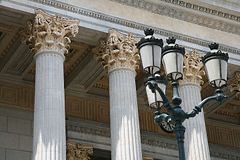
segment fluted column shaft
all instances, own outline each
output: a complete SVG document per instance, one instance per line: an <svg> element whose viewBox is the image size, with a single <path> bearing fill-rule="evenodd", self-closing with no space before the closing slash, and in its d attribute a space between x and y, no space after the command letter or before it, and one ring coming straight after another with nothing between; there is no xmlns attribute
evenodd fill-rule
<svg viewBox="0 0 240 160"><path fill-rule="evenodd" d="M136 40L131 34L125 35L119 33L113 30L110 30L107 39L100 40L100 45L95 49L97 57L108 71L109 77L109 85L110 107L110 116L111 138L111 148L112 160L142 160L142 156L140 136L139 122L137 102L136 88L135 79L136 74L135 70L138 66L139 62L139 56L137 52L136 44Z"/></svg>
<svg viewBox="0 0 240 160"><path fill-rule="evenodd" d="M206 74L205 73L202 69L203 66L201 61L201 57L195 52L197 51L194 51L190 53L186 53L184 60L184 72L183 79L180 83L179 90L180 97L182 98L182 108L187 112L191 112L195 106L199 104L200 101L201 103L201 86L199 86L203 83L202 79L202 75ZM210 160L210 156L207 136L206 129L205 121L203 112L201 112L195 117L187 120L182 124L186 127L185 136L185 143L184 141L186 159L189 160Z"/></svg>
<svg viewBox="0 0 240 160"><path fill-rule="evenodd" d="M142 160L141 146L140 137L139 120L138 115L137 98L136 94L135 75L134 71L129 70L125 69L120 69L114 71L109 74L109 83L110 105L110 111L111 141L112 155L112 159L117 160Z"/></svg>
<svg viewBox="0 0 240 160"><path fill-rule="evenodd" d="M35 77L35 93L34 116L33 151L32 160L66 160L66 142L65 119L65 107L64 84L64 76L63 65L65 57L64 54L68 52L66 48L70 42L70 39L66 36L75 36L78 30L78 21L70 20L62 17L50 15L40 10L36 10L36 16L33 22L29 23L30 31L30 35L27 42L35 53L36 66Z"/></svg>
<svg viewBox="0 0 240 160"><path fill-rule="evenodd" d="M185 121L183 124L186 128L185 135L185 141L184 146L185 144L185 149L186 159L189 160L210 160L210 156L208 142L205 121L203 112L201 112L195 117ZM180 91L180 95L183 100L182 105L183 109L188 112L192 111L193 107L197 105L201 100L200 86L196 84L187 82L182 82L179 89Z"/></svg>
<svg viewBox="0 0 240 160"><path fill-rule="evenodd" d="M65 103L64 88L63 65L64 57L56 52L40 52L36 57L35 95L34 126L33 152L33 160L66 160L66 146L65 123Z"/></svg>

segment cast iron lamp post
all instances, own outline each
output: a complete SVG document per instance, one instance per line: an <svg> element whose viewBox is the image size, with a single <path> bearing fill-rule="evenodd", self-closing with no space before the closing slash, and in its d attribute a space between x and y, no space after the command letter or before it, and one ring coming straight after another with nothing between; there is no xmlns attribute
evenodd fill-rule
<svg viewBox="0 0 240 160"><path fill-rule="evenodd" d="M150 107L156 108L154 119L156 123L160 125L164 130L168 132L175 131L179 152L179 160L185 160L184 139L185 128L182 123L187 119L194 117L199 113L206 103L212 100L221 101L227 97L223 93L222 88L226 86L227 82L227 63L229 58L227 53L223 53L222 51L218 50L218 44L214 43L209 46L211 51L206 54L202 59L204 65L207 72L210 85L216 89L215 94L212 96L206 98L196 106L193 106L193 110L189 113L185 112L180 105L182 101L178 91L179 85L179 80L183 79L183 64L185 49L175 44L176 39L172 38L167 39L167 45L163 47L163 43L162 39L158 39L153 36L154 32L152 29L147 29L144 31L146 36L139 41L137 45L140 51L140 55L142 63L143 69L148 75L148 77L145 83L147 95ZM172 86L173 90L173 97L171 103L168 99L165 94L166 84L166 80L170 82ZM161 62L162 62L165 72L166 78L160 76L160 72ZM164 106L167 110L167 113L161 113L160 108Z"/></svg>

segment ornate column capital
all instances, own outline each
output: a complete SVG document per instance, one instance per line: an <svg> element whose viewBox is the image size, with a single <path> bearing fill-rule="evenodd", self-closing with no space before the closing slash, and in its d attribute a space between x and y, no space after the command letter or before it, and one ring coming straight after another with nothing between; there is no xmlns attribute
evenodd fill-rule
<svg viewBox="0 0 240 160"><path fill-rule="evenodd" d="M229 84L228 88L229 88L231 92L236 92L236 97L239 101L240 99L240 72L238 71L236 72L235 73L233 79L232 78L229 82Z"/></svg>
<svg viewBox="0 0 240 160"><path fill-rule="evenodd" d="M78 27L79 21L77 20L72 20L63 17L50 15L46 13L41 10L35 10L36 15L34 21L28 23L30 31L29 36L27 42L32 50L35 52L48 51L55 51L59 52L63 54L68 52L69 44L71 41L69 37L74 36L78 33Z"/></svg>
<svg viewBox="0 0 240 160"><path fill-rule="evenodd" d="M189 52L186 53L184 58L183 75L183 81L182 79L181 83L188 82L193 83L199 85L201 85L205 82L202 80L202 76L206 74L205 73L203 70L203 64L201 60L201 56L195 51L197 50L193 50L193 51L189 53Z"/></svg>
<svg viewBox="0 0 240 160"><path fill-rule="evenodd" d="M96 49L95 47L95 52L99 61L103 64L104 68L107 68L109 73L115 69L124 68L130 69L135 71L139 66L139 62L140 58L138 54L138 50L136 46L137 41L133 36L132 34L125 35L118 32L114 30L110 30L106 39L100 39L99 41L99 45Z"/></svg>
<svg viewBox="0 0 240 160"><path fill-rule="evenodd" d="M93 147L92 145L84 144L77 144L79 143L75 144L69 143L67 145L67 160L88 160L92 159L90 157L93 153Z"/></svg>

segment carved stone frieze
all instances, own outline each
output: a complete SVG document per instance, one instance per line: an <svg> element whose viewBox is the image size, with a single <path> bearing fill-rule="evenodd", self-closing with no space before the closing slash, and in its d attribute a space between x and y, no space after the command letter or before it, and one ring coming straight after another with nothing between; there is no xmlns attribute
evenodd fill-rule
<svg viewBox="0 0 240 160"><path fill-rule="evenodd" d="M91 156L93 153L93 146L88 144L78 144L68 143L67 146L67 160L91 160Z"/></svg>
<svg viewBox="0 0 240 160"><path fill-rule="evenodd" d="M180 7L194 10L205 13L224 18L229 19L231 20L240 22L240 16L235 15L227 13L222 12L224 11L208 8L200 5L189 3L191 2L186 2L182 0L160 0L160 1L172 4ZM111 0L114 1L125 4L130 5L138 6L142 8L146 8L150 9L151 3L150 1L142 0L143 1L135 0Z"/></svg>
<svg viewBox="0 0 240 160"><path fill-rule="evenodd" d="M47 0L49 1L41 0L32 0L32 1L46 5L65 10L82 15L86 16L91 17L105 21L121 25L140 30L143 30L149 27L149 26L131 21L127 20L117 17L115 17L98 12L86 9L72 5L68 4L59 1ZM177 39L207 47L211 42L205 40L187 36L182 34L172 32L160 29L161 28L152 28L154 29L156 34L159 34L163 36L170 37L174 37ZM224 45L220 45L220 49L226 52L237 54L240 52L240 50L236 48L231 47ZM219 27L219 20L217 24ZM198 18L193 18L196 19ZM225 28L227 27L222 27Z"/></svg>
<svg viewBox="0 0 240 160"><path fill-rule="evenodd" d="M77 20L71 20L63 17L50 15L46 13L41 10L37 10L35 11L36 15L34 21L28 23L30 30L29 37L27 41L30 47L34 52L49 51L56 51L63 54L68 52L69 44L71 42L70 38L71 36L75 36L78 32L78 27L79 21Z"/></svg>
<svg viewBox="0 0 240 160"><path fill-rule="evenodd" d="M108 102L104 102L95 100L92 98L83 98L71 96L66 96L66 112L68 115L76 117L82 119L100 122L103 123L109 123L109 117L110 112L109 111L109 106Z"/></svg>
<svg viewBox="0 0 240 160"><path fill-rule="evenodd" d="M229 88L231 92L236 92L236 97L239 101L240 99L240 72L238 71L236 72L235 73L235 74L232 80L230 80Z"/></svg>
<svg viewBox="0 0 240 160"><path fill-rule="evenodd" d="M138 54L138 50L136 46L137 41L133 36L132 34L125 35L118 32L114 30L110 30L107 39L100 39L99 44L99 46L94 50L96 54L99 61L103 64L104 68L108 69L109 73L114 70L120 68L125 68L133 70L136 70L139 66L139 62L140 58Z"/></svg>
<svg viewBox="0 0 240 160"><path fill-rule="evenodd" d="M181 82L189 82L194 83L200 85L204 83L202 79L202 76L206 74L205 73L203 70L203 63L202 63L200 55L194 50L193 51L189 53L189 52L185 54L184 60L183 73L183 81Z"/></svg>
<svg viewBox="0 0 240 160"><path fill-rule="evenodd" d="M216 29L227 32L238 34L240 34L239 26L234 24L228 23L222 20L217 19L202 15L201 12L205 12L203 13L216 16L236 22L240 22L240 16L222 12L223 11L209 8L180 0L159 0L163 2L160 4L146 0L130 0L132 1L126 0L111 0L113 1L138 8L153 12L154 13L186 21L187 22L194 23L203 26ZM183 10L183 8L191 9L200 13L197 14L189 12ZM166 3L170 3L175 6L173 7L168 6L170 5L166 5Z"/></svg>

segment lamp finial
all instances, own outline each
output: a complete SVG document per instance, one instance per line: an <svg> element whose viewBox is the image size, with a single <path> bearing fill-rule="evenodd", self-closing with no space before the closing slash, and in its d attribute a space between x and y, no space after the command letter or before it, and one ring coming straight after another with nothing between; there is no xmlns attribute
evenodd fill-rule
<svg viewBox="0 0 240 160"><path fill-rule="evenodd" d="M209 46L209 47L211 50L218 49L219 45L220 44L215 43L211 43Z"/></svg>
<svg viewBox="0 0 240 160"><path fill-rule="evenodd" d="M169 44L175 44L176 40L174 37L168 37L170 38L166 39L166 42Z"/></svg>
<svg viewBox="0 0 240 160"><path fill-rule="evenodd" d="M144 30L145 35L147 36L152 35L154 34L154 30L150 28L148 28Z"/></svg>

